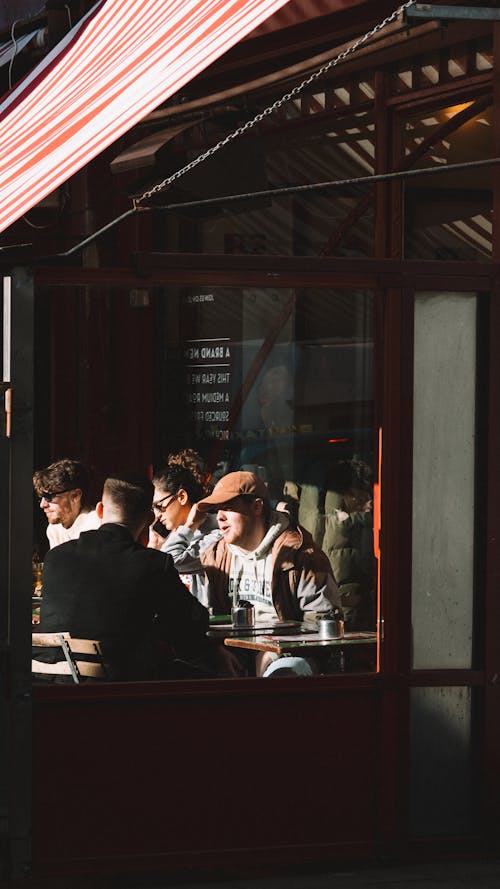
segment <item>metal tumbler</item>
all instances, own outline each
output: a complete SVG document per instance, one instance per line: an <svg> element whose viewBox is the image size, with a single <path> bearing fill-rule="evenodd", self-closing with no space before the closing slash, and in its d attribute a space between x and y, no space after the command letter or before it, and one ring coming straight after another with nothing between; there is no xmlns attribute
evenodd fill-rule
<svg viewBox="0 0 500 889"><path fill-rule="evenodd" d="M253 627L255 624L255 610L252 603L245 601L240 601L237 606L233 606L231 610L232 623L233 627Z"/></svg>
<svg viewBox="0 0 500 889"><path fill-rule="evenodd" d="M344 623L343 619L334 617L336 618L319 618L317 624L318 628L318 632L321 638L332 639L343 638L344 634Z"/></svg>

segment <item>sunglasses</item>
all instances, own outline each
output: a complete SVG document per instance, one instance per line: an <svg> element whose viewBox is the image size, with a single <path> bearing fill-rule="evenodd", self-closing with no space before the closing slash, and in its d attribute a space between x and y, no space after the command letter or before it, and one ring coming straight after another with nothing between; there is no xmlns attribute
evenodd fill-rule
<svg viewBox="0 0 500 889"><path fill-rule="evenodd" d="M159 513L164 513L170 504L177 496L177 494L168 494L159 500L152 503L152 511ZM169 501L165 504L164 501Z"/></svg>
<svg viewBox="0 0 500 889"><path fill-rule="evenodd" d="M71 488L72 489L64 489L59 491L49 492L42 492L38 497L40 503L44 499L50 503L54 498L60 494L66 493L75 489Z"/></svg>

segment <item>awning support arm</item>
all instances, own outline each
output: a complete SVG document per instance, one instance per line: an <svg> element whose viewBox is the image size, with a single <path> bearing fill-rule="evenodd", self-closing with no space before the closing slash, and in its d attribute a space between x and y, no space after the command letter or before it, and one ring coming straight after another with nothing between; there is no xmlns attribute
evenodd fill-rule
<svg viewBox="0 0 500 889"><path fill-rule="evenodd" d="M68 258L91 243L122 221L137 212L159 211L176 212L196 207L212 206L246 200L300 193L358 185L369 185L379 182L413 178L448 173L493 166L500 164L500 156L477 161L473 161L441 166L436 165L427 168L407 170L339 180L326 181L294 186L287 186L255 192L231 195L156 206L135 206L65 252L38 259L52 260L58 258Z"/></svg>
<svg viewBox="0 0 500 889"><path fill-rule="evenodd" d="M405 18L407 21L416 19L449 21L450 20L481 20L491 21L500 20L500 10L492 7L450 6L430 4L416 4L405 11Z"/></svg>

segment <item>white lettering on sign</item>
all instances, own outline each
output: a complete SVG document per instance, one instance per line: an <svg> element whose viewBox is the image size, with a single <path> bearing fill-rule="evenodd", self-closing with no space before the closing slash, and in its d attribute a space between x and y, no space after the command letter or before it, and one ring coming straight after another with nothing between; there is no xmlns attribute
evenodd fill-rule
<svg viewBox="0 0 500 889"><path fill-rule="evenodd" d="M210 302L214 302L214 294L210 293L208 294L195 294L187 296L186 301L188 304L205 303Z"/></svg>
<svg viewBox="0 0 500 889"><path fill-rule="evenodd" d="M232 380L231 363L231 345L228 337L187 341L183 349L184 357L187 364L186 370L184 400L192 408L190 412L192 421L198 425L197 435L229 439L229 431L219 428L223 424L227 424L230 417L229 408L231 401L231 393L230 388ZM191 296L192 302L205 300L208 294ZM199 410L204 405L207 410Z"/></svg>
<svg viewBox="0 0 500 889"><path fill-rule="evenodd" d="M222 411L206 411L203 416L203 419L207 422L227 422L229 418L229 411L226 410Z"/></svg>

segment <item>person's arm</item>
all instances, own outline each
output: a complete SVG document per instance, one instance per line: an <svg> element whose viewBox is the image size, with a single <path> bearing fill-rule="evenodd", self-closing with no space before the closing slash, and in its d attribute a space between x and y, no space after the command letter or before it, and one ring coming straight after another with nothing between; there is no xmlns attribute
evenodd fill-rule
<svg viewBox="0 0 500 889"><path fill-rule="evenodd" d="M177 569L180 573L193 574L203 574L204 570L200 560L201 553L222 535L218 528L207 529L207 533L202 532L209 522L207 513L198 513L195 505L191 510L185 525L179 526L176 530L171 532L161 547L162 551L171 555Z"/></svg>
<svg viewBox="0 0 500 889"><path fill-rule="evenodd" d="M165 542L165 537L160 535L154 528L156 522L149 526L147 548L154 549L160 551Z"/></svg>
<svg viewBox="0 0 500 889"><path fill-rule="evenodd" d="M301 569L297 590L297 598L300 609L304 612L310 611L321 613L329 611L335 607L341 608L341 598L327 558L323 552L319 551L314 553L312 559L307 559Z"/></svg>

